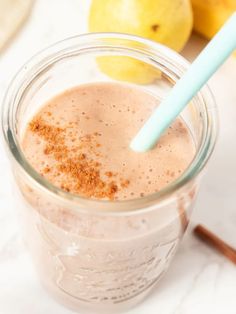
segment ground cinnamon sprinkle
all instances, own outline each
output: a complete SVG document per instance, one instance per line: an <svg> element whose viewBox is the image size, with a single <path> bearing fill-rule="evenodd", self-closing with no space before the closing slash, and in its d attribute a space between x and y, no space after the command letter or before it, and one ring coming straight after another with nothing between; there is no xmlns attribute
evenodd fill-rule
<svg viewBox="0 0 236 314"><path fill-rule="evenodd" d="M129 187L127 186L131 183L130 182L129 180L121 180L121 187L124 188Z"/></svg>
<svg viewBox="0 0 236 314"><path fill-rule="evenodd" d="M37 118L30 122L29 127L32 132L36 133L41 137L42 137L47 141L56 144L64 143L64 142L62 135L63 131L64 133L64 129L57 127L45 124L42 119L38 118Z"/></svg>
<svg viewBox="0 0 236 314"><path fill-rule="evenodd" d="M43 171L45 174L49 172L50 172L51 168L50 170L50 167L46 166L43 170Z"/></svg>
<svg viewBox="0 0 236 314"><path fill-rule="evenodd" d="M101 168L101 164L98 162L88 157L85 153L81 152L85 147L92 151L96 151L96 147L100 147L100 144L93 140L101 135L96 132L93 134L88 134L80 138L81 145L77 148L81 151L77 153L77 149L70 148L65 144L66 129L47 124L42 118L35 118L29 125L29 130L45 140L45 145L44 154L52 156L55 160L55 167L59 172L61 174L65 174L65 182L62 183L60 187L66 191L82 195L82 196L94 198L104 198L113 199L120 188L125 188L130 184L129 180L120 179L119 185L114 179L115 174L110 171L107 171L103 174L107 177L107 181L102 179ZM52 170L46 166L43 171L43 174L46 174Z"/></svg>
<svg viewBox="0 0 236 314"><path fill-rule="evenodd" d="M113 175L114 174L110 171L106 171L108 172L105 172L105 175L108 177L112 177Z"/></svg>

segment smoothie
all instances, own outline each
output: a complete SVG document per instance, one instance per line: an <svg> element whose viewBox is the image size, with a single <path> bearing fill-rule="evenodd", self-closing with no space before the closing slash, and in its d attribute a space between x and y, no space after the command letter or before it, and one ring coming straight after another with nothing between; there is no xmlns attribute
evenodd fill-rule
<svg viewBox="0 0 236 314"><path fill-rule="evenodd" d="M188 222L187 212L190 213L195 193L195 184L189 184L187 188L168 198L164 205L156 202L143 206L142 210L119 211L120 201L141 199L164 188L181 175L190 164L195 154L195 147L190 133L183 120L177 119L160 140L154 149L146 153L135 153L129 149L129 143L151 113L158 104L157 98L140 89L125 85L110 83L99 83L74 87L55 97L42 106L29 122L22 138L21 145L25 155L29 162L36 171L55 186L67 192L70 197L74 194L94 201L84 210L83 199L79 200L76 208L58 200L56 196L34 188L19 176L17 181L26 204L23 209L23 215L25 239L44 286L61 302L79 311L83 307L103 313L114 313L115 310L126 309L140 301L150 290L160 278L167 268L177 248ZM110 210L101 211L102 201L107 201L110 207L118 206L118 213L114 214Z"/></svg>
<svg viewBox="0 0 236 314"><path fill-rule="evenodd" d="M139 154L132 151L129 147L130 142L157 105L157 99L139 89L119 84L100 83L73 88L57 96L48 102L35 116L29 124L22 142L22 146L27 159L38 172L54 185L68 192L86 197L101 199L124 200L142 197L159 191L181 175L188 166L193 158L195 151L193 140L183 121L177 119L158 143L156 148L146 153Z"/></svg>

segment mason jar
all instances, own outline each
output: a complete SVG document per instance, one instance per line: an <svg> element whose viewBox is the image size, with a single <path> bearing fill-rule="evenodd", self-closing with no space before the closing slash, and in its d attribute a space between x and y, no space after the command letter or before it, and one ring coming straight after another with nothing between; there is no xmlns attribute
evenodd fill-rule
<svg viewBox="0 0 236 314"><path fill-rule="evenodd" d="M153 95L160 102L189 67L189 63L177 53L162 45L136 36L113 33L97 33L82 35L67 39L54 45L38 54L22 67L10 85L4 100L2 118L3 132L15 182L17 199L15 205L20 215L24 240L29 251L42 284L58 301L77 311L86 310L92 313L111 313L128 309L141 301L156 285L168 268L178 248L189 221L198 190L201 177L215 144L217 132L217 123L215 102L209 89L206 85L193 99L180 115L191 133L196 149L195 155L191 163L180 177L163 189L153 194L137 199L118 201L87 199L80 196L71 194L53 185L34 170L25 157L21 144L27 124L43 104L53 97L69 88L82 84L102 82L115 82L120 79L106 75L98 61L105 57L107 62L118 65L123 60L128 59L143 65L143 76L147 68L157 74L156 79L145 83L139 79L127 83Z"/></svg>

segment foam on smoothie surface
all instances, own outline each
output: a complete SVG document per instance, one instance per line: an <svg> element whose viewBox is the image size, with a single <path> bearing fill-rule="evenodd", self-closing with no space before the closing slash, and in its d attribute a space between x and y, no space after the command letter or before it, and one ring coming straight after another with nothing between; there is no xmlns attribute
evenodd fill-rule
<svg viewBox="0 0 236 314"><path fill-rule="evenodd" d="M177 119L159 141L154 149L145 153L135 153L128 147L131 140L157 105L157 101L155 97L137 88L115 83L98 83L75 87L58 95L45 104L29 123L22 142L22 147L27 159L39 173L56 186L68 192L90 198L105 199L117 199L122 200L142 197L156 192L162 189L182 174L192 161L195 151L195 147L191 136L183 120Z"/></svg>

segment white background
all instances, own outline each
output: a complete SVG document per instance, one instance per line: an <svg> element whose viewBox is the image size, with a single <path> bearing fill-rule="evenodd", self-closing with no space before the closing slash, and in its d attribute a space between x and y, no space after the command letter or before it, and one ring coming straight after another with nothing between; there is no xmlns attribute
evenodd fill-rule
<svg viewBox="0 0 236 314"><path fill-rule="evenodd" d="M236 104L236 58L231 57L209 82L218 104L221 128L218 143L213 157L210 162L207 174L204 180L188 232L167 274L147 300L136 308L127 313L132 314L200 314L236 314L236 266L202 243L192 235L192 228L197 223L203 223L231 244L236 246ZM55 303L40 286L29 258L21 241L19 234L13 202L14 197L11 187L9 165L1 144L0 149L0 314L68 314L72 312ZM0 56L0 100L1 102L7 86L14 73L33 54L58 40L87 31L87 14L89 6L89 0L38 0L33 9L32 15L13 43ZM183 53L190 61L196 56L206 43L203 39L193 36Z"/></svg>

